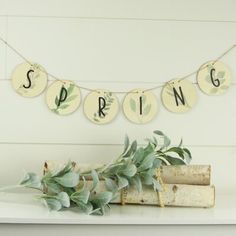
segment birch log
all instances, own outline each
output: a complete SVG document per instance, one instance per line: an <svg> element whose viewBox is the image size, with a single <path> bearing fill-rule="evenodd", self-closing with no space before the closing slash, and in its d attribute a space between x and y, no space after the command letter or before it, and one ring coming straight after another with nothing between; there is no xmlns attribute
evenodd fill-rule
<svg viewBox="0 0 236 236"><path fill-rule="evenodd" d="M162 166L161 169L161 176L164 183L171 184L179 184L200 185L210 185L211 172L211 168L210 165L180 165L176 166ZM105 165L99 164L82 164L80 165L76 164L75 168L80 172L86 172L90 170L95 169ZM47 170L49 171L55 168L61 168L63 165L63 163L59 163L53 162L48 161L46 165L47 165Z"/></svg>
<svg viewBox="0 0 236 236"><path fill-rule="evenodd" d="M160 195L155 191L154 191L152 187L144 187L142 192L138 192L135 187L130 187L123 192L124 193L120 192L116 199L113 200L112 203L121 204L122 202L122 197L126 204L149 205L155 205L160 206L160 201L159 196L161 196L161 200L165 206L187 207L210 208L215 205L215 188L213 185L211 186L185 185L181 184L165 184L165 191L162 191ZM95 190L95 194L103 191L107 191L105 185L104 181L100 181L98 185ZM88 186L92 185L92 181L89 181Z"/></svg>
<svg viewBox="0 0 236 236"><path fill-rule="evenodd" d="M164 182L164 187L165 191L159 192L154 191L152 187L145 187L144 185L142 192L138 192L136 188L132 186L122 191L118 195L112 202L114 204L120 204L124 202L126 204L149 205L160 205L161 201L165 206L211 208L215 205L215 187L210 185L210 173L211 171L210 166L204 165L190 165L186 166L182 166L164 166L161 168L162 178ZM98 164L94 165L75 165L75 169L81 172L88 171L95 168L102 167ZM50 171L54 169L61 168L64 164L53 162L46 162L44 171ZM94 191L94 194L98 194L100 192L106 191L105 181L101 180ZM92 187L93 183L91 180L88 180L86 184L88 188Z"/></svg>
<svg viewBox="0 0 236 236"><path fill-rule="evenodd" d="M209 165L180 165L176 166L162 166L161 169L161 176L164 183L175 184L180 184L201 185L210 185L211 173L211 166Z"/></svg>

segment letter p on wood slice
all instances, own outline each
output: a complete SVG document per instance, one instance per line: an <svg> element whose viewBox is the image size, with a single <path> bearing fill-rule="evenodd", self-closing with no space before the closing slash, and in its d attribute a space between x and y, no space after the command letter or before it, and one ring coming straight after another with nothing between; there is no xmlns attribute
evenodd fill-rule
<svg viewBox="0 0 236 236"><path fill-rule="evenodd" d="M22 96L27 97L34 97L39 95L46 89L47 85L47 73L43 67L37 64L33 63L30 64L25 62L26 63L19 64L14 70L11 76L12 85L15 91Z"/></svg>
<svg viewBox="0 0 236 236"><path fill-rule="evenodd" d="M77 110L80 104L81 99L80 94L80 90L78 86L74 83L71 81L58 81L60 80L53 82L48 88L46 94L46 102L50 110L55 113L59 115L67 115L72 113L76 110Z"/></svg>

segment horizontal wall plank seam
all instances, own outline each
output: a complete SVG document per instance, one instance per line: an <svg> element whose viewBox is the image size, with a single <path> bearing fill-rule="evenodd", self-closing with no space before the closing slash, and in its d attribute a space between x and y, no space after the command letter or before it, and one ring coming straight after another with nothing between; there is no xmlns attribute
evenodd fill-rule
<svg viewBox="0 0 236 236"><path fill-rule="evenodd" d="M9 142L5 141L7 142L0 142L0 145L40 145L61 146L123 146L123 144L119 144L115 143L111 144L99 143L58 143L54 142L56 143L36 142ZM210 147L219 148L236 148L236 145L207 145L201 144L195 145L187 144L183 146L194 147L202 147L206 148ZM141 143L138 145L142 146L146 145L145 143Z"/></svg>
<svg viewBox="0 0 236 236"><path fill-rule="evenodd" d="M100 20L121 21L125 20L130 21L150 21L169 22L189 22L208 23L231 23L235 24L236 22L236 20L216 20L196 19L184 19L164 18L152 18L132 17L101 17L97 16L92 17L86 16L63 16L57 15L59 16L53 15L14 15L8 14L6 15L0 15L0 17L19 18L41 18L66 19L72 19L91 20Z"/></svg>

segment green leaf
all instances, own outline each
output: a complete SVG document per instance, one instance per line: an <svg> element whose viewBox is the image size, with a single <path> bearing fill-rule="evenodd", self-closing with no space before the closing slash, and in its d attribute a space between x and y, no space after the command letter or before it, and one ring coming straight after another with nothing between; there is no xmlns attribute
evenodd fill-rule
<svg viewBox="0 0 236 236"><path fill-rule="evenodd" d="M174 152L178 154L181 158L184 158L184 152L182 148L178 147L173 147L169 149L165 152L169 152L167 153L172 152Z"/></svg>
<svg viewBox="0 0 236 236"><path fill-rule="evenodd" d="M143 184L148 185L152 185L153 181L152 182L153 177L150 173L144 172L140 174L142 175L141 176Z"/></svg>
<svg viewBox="0 0 236 236"><path fill-rule="evenodd" d="M206 75L205 79L208 83L212 83L210 75L208 75L210 74Z"/></svg>
<svg viewBox="0 0 236 236"><path fill-rule="evenodd" d="M129 185L129 183L127 179L118 175L117 174L118 182L118 188L119 190Z"/></svg>
<svg viewBox="0 0 236 236"><path fill-rule="evenodd" d="M44 200L46 204L50 210L59 211L62 207L61 203L59 203L61 202L57 200L52 198L45 198L43 197Z"/></svg>
<svg viewBox="0 0 236 236"><path fill-rule="evenodd" d="M110 169L107 171L113 175L117 174L124 164L120 163L116 164L108 168Z"/></svg>
<svg viewBox="0 0 236 236"><path fill-rule="evenodd" d="M22 185L29 188L41 188L41 180L39 176L34 173L30 172L26 174L23 179L20 183L20 185Z"/></svg>
<svg viewBox="0 0 236 236"><path fill-rule="evenodd" d="M123 153L122 154L126 153L127 149L128 151L129 143L129 139L127 135L125 135L124 148Z"/></svg>
<svg viewBox="0 0 236 236"><path fill-rule="evenodd" d="M93 205L89 202L86 203L86 204L82 202L76 202L77 206L84 212L88 214L91 214L93 210Z"/></svg>
<svg viewBox="0 0 236 236"><path fill-rule="evenodd" d="M56 109L52 109L50 110L56 114L60 114L60 112Z"/></svg>
<svg viewBox="0 0 236 236"><path fill-rule="evenodd" d="M145 157L151 153L155 152L154 151L154 147L151 143L147 143L149 144L144 148L144 157Z"/></svg>
<svg viewBox="0 0 236 236"><path fill-rule="evenodd" d="M55 177L54 180L61 185L65 187L74 187L78 185L79 181L79 174L74 172L71 172L67 173L61 177Z"/></svg>
<svg viewBox="0 0 236 236"><path fill-rule="evenodd" d="M141 192L142 190L142 184L141 180L139 176L134 176L131 180L132 185L135 185L136 189L137 187L138 192Z"/></svg>
<svg viewBox="0 0 236 236"><path fill-rule="evenodd" d="M137 140L133 141L129 149L123 156L124 157L130 157L137 149L137 141L135 141Z"/></svg>
<svg viewBox="0 0 236 236"><path fill-rule="evenodd" d="M141 163L144 157L144 150L141 146L140 148L138 148L133 157L133 161L135 164L140 163Z"/></svg>
<svg viewBox="0 0 236 236"><path fill-rule="evenodd" d="M131 98L130 101L130 106L132 111L135 112L136 112L136 105L135 100Z"/></svg>
<svg viewBox="0 0 236 236"><path fill-rule="evenodd" d="M93 191L96 187L99 181L99 178L97 173L96 170L92 170L91 173L93 180L93 185L91 191Z"/></svg>
<svg viewBox="0 0 236 236"><path fill-rule="evenodd" d="M178 146L178 147L182 147L183 141L182 137L181 140Z"/></svg>
<svg viewBox="0 0 236 236"><path fill-rule="evenodd" d="M133 164L129 164L131 165L127 165L125 168L125 169L122 170L121 173L126 176L131 177L135 175L137 171L137 169L135 165Z"/></svg>
<svg viewBox="0 0 236 236"><path fill-rule="evenodd" d="M77 95L73 95L69 97L68 97L65 102L68 103L66 102L71 102L72 101L79 96Z"/></svg>
<svg viewBox="0 0 236 236"><path fill-rule="evenodd" d="M151 109L151 104L148 105L144 108L143 113L144 115L148 115Z"/></svg>
<svg viewBox="0 0 236 236"><path fill-rule="evenodd" d="M57 183L53 181L49 181L45 183L46 187L47 187L47 191L49 192L56 193L60 193L62 190L61 186Z"/></svg>
<svg viewBox="0 0 236 236"><path fill-rule="evenodd" d="M214 69L213 65L212 64L208 64L207 67L208 72L209 72L213 69Z"/></svg>
<svg viewBox="0 0 236 236"><path fill-rule="evenodd" d="M157 168L161 166L162 162L160 159L156 158L153 163L153 168Z"/></svg>
<svg viewBox="0 0 236 236"><path fill-rule="evenodd" d="M71 200L77 203L81 202L85 204L89 203L88 202L89 197L90 195L90 191L86 190L79 192L74 192L71 196Z"/></svg>
<svg viewBox="0 0 236 236"><path fill-rule="evenodd" d="M165 136L163 132L158 130L154 130L156 131L152 132L160 136Z"/></svg>
<svg viewBox="0 0 236 236"><path fill-rule="evenodd" d="M166 136L164 136L164 143L163 147L168 147L169 146L171 142L169 138Z"/></svg>
<svg viewBox="0 0 236 236"><path fill-rule="evenodd" d="M146 96L144 95L142 95L142 103L145 104L146 102Z"/></svg>
<svg viewBox="0 0 236 236"><path fill-rule="evenodd" d="M138 171L144 171L144 170L152 168L153 164L154 161L156 157L155 158L155 153L151 153L145 157L141 164L138 168Z"/></svg>
<svg viewBox="0 0 236 236"><path fill-rule="evenodd" d="M73 165L71 161L68 161L61 169L57 170L51 172L52 176L53 177L57 177L65 174L71 171L73 167Z"/></svg>
<svg viewBox="0 0 236 236"><path fill-rule="evenodd" d="M183 148L184 154L184 159L188 165L191 161L192 159L192 157L191 152L186 148Z"/></svg>
<svg viewBox="0 0 236 236"><path fill-rule="evenodd" d="M55 105L58 106L59 102L57 95L55 98Z"/></svg>
<svg viewBox="0 0 236 236"><path fill-rule="evenodd" d="M95 215L103 215L101 213L101 209L99 208L97 208L93 210L88 214Z"/></svg>
<svg viewBox="0 0 236 236"><path fill-rule="evenodd" d="M164 159L165 159L172 165L186 165L186 164L182 159L173 157L166 155L165 154Z"/></svg>
<svg viewBox="0 0 236 236"><path fill-rule="evenodd" d="M95 203L100 206L103 205L101 206L108 204L111 200L113 196L112 192L108 191L103 191L105 192L102 192L96 195L94 195L92 199L91 199L93 203Z"/></svg>
<svg viewBox="0 0 236 236"><path fill-rule="evenodd" d="M158 180L157 180L153 178L152 181L154 190L157 191L162 191L162 187Z"/></svg>
<svg viewBox="0 0 236 236"><path fill-rule="evenodd" d="M75 86L72 82L67 90L68 97L71 93L72 93L75 87Z"/></svg>
<svg viewBox="0 0 236 236"><path fill-rule="evenodd" d="M158 143L156 138L154 136L153 139L147 138L144 140L146 141L155 147L156 147Z"/></svg>
<svg viewBox="0 0 236 236"><path fill-rule="evenodd" d="M115 192L118 190L118 186L116 185L115 181L110 178L105 178L105 184L108 191Z"/></svg>
<svg viewBox="0 0 236 236"><path fill-rule="evenodd" d="M61 109L65 109L70 106L68 105L70 104L63 104L65 105L61 105L60 108Z"/></svg>
<svg viewBox="0 0 236 236"><path fill-rule="evenodd" d="M60 192L57 196L57 200L60 202L63 207L68 207L66 208L70 207L70 199L67 193L65 192Z"/></svg>
<svg viewBox="0 0 236 236"><path fill-rule="evenodd" d="M99 122L100 122L98 119L94 118L93 117L94 121Z"/></svg>
<svg viewBox="0 0 236 236"><path fill-rule="evenodd" d="M219 71L217 74L217 78L223 78L225 75L225 71Z"/></svg>

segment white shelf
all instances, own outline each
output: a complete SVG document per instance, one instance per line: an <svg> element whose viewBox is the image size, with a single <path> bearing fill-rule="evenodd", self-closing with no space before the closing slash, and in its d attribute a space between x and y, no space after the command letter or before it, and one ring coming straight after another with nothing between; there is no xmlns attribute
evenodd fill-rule
<svg viewBox="0 0 236 236"><path fill-rule="evenodd" d="M170 224L174 225L187 224L236 224L236 203L234 195L227 195L217 196L216 201L216 206L210 209L188 208L161 208L153 206L124 206L112 205L110 212L109 210L105 216L91 216L72 210L68 210L57 212L50 211L36 199L35 194L29 193L0 193L0 223L49 224L130 224L135 225L146 224L153 225Z"/></svg>

